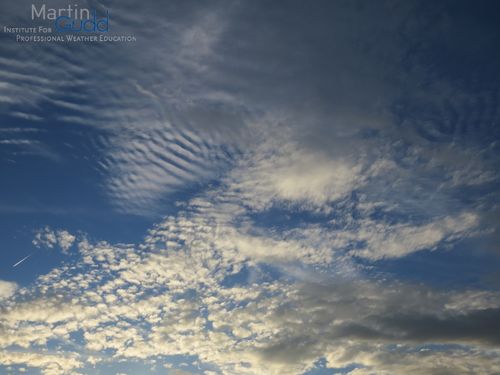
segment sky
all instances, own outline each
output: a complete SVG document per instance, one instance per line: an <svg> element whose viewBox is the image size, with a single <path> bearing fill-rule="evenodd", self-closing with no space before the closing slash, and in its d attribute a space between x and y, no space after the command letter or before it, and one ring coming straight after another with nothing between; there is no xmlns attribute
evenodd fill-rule
<svg viewBox="0 0 500 375"><path fill-rule="evenodd" d="M202 375L393 375L500 374L500 4L494 1L242 0L181 1L95 0L1 1L0 17L0 374ZM56 31L57 20L32 18L32 8L65 9L70 5L96 11L96 17L108 17L108 32ZM66 36L125 37L115 41L67 40ZM50 35L63 40L41 40Z"/></svg>

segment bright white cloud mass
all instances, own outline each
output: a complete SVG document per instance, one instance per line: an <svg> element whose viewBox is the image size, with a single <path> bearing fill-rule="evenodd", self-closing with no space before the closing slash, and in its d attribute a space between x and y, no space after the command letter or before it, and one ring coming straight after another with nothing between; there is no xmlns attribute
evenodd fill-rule
<svg viewBox="0 0 500 375"><path fill-rule="evenodd" d="M319 374L388 375L500 374L499 186L500 70L498 3L441 2L298 1L145 1L119 1L77 1L79 6L109 12L111 35L135 35L136 42L117 43L19 42L5 29L0 36L0 333L0 374L94 374L315 375ZM23 1L0 4L1 25L31 26L30 3ZM51 7L68 6L64 1L54 1Z"/></svg>

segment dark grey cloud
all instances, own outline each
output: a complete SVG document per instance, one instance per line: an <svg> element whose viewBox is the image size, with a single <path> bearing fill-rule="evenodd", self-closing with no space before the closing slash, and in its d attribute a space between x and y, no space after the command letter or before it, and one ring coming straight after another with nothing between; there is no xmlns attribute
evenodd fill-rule
<svg viewBox="0 0 500 375"><path fill-rule="evenodd" d="M283 329L275 338L275 344L267 346L261 350L262 357L272 362L299 362L305 358L315 358L325 352L329 346L349 345L354 342L361 346L359 350L364 351L362 345L398 345L411 347L417 345L455 345L476 346L493 349L500 345L499 324L500 311L494 301L499 302L494 293L491 300L485 295L480 296L473 293L433 290L422 286L403 284L381 284L377 286L366 283L340 283L336 284L304 284L294 298L275 312L272 319L280 322Z"/></svg>
<svg viewBox="0 0 500 375"><path fill-rule="evenodd" d="M500 309L496 308L468 312L461 314L443 314L443 316L435 315L389 315L373 320L382 326L382 331L391 332L396 332L394 336L396 339L400 338L404 340L423 342L444 342L452 343L475 342L496 346L500 346Z"/></svg>
<svg viewBox="0 0 500 375"><path fill-rule="evenodd" d="M500 344L499 325L500 309L486 309L462 314L426 315L419 314L393 315L389 313L386 315L367 319L365 324L355 323L348 323L339 326L332 335L332 339L342 338L380 342L407 343L433 343L456 344L479 344L496 347Z"/></svg>

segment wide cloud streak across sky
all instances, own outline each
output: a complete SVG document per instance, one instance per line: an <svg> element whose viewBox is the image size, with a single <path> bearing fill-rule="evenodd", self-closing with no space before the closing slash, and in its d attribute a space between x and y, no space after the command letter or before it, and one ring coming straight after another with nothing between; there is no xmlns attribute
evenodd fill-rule
<svg viewBox="0 0 500 375"><path fill-rule="evenodd" d="M0 35L0 163L3 182L0 187L0 248L0 372L53 375L76 374L500 374L499 183L500 98L498 5L489 1L476 6L472 2L264 1L176 1L139 3L132 1L80 1L77 5L109 12L112 29L135 36L136 43L19 43L6 32ZM2 3L0 17L2 25L29 25L30 2ZM68 6L64 1L54 1L50 7Z"/></svg>

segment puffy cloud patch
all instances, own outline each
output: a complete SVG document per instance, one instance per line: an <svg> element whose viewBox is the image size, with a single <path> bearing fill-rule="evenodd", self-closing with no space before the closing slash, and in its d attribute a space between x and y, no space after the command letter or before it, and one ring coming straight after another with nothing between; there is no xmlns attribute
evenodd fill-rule
<svg viewBox="0 0 500 375"><path fill-rule="evenodd" d="M295 145L278 145L280 152L271 154L269 150L259 150L246 166L234 172L233 189L240 191L250 205L259 209L267 207L274 202L278 201L305 206L310 206L314 209L321 208L333 201L343 198L363 183L362 166L353 161L340 158L335 159L325 154L302 150ZM274 141L268 147L273 148L277 146Z"/></svg>
<svg viewBox="0 0 500 375"><path fill-rule="evenodd" d="M0 300L8 298L14 294L18 287L17 283L8 281L0 280Z"/></svg>
<svg viewBox="0 0 500 375"><path fill-rule="evenodd" d="M54 246L60 247L63 253L66 253L71 247L76 239L76 236L72 235L72 234L65 230L59 230L55 231L50 229L48 226L43 229L38 231L35 236L34 240L32 242L35 246L40 247L54 248Z"/></svg>
<svg viewBox="0 0 500 375"><path fill-rule="evenodd" d="M295 263L324 267L339 260L324 252L326 240L314 241L290 231L288 238L245 232L243 227L235 228L226 221L217 222L218 216L202 215L194 208L175 217L169 217L154 227L140 245L114 245L104 242L93 244L85 240L78 243L79 260L62 266L39 278L32 287L22 289L3 306L0 318L0 345L5 352L3 364L23 364L57 374L70 373L110 360L102 358L102 353L110 353L112 360L155 360L166 364L173 355L190 357L222 374L300 374L312 368L319 359L325 359L330 367L358 366L355 371L413 371L421 345L432 344L461 345L433 353L432 361L425 371L439 371L444 360L448 369L457 369L464 365L474 366L478 373L490 371L498 366L492 356L498 341L495 327L500 307L498 293L472 290L447 291L391 281L372 281L327 274L311 279L286 275L270 277L264 265ZM36 353L55 343L61 348L62 364L55 367L52 357L19 355L11 348L21 347ZM310 238L326 233L308 228ZM250 274L236 282L228 283L228 279L238 280L245 268ZM460 350L469 352L465 357L457 354Z"/></svg>
<svg viewBox="0 0 500 375"><path fill-rule="evenodd" d="M374 260L385 258L399 258L423 249L433 250L443 241L450 241L470 236L477 227L479 221L477 215L470 213L464 213L456 217L446 217L442 219L438 219L428 224L418 226L405 224L400 224L390 225L378 222L370 221L363 221L355 235L357 240L365 242L365 247L360 250L352 251L355 255Z"/></svg>

